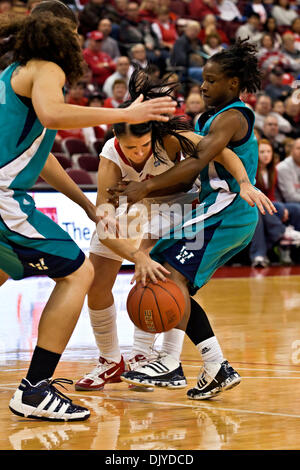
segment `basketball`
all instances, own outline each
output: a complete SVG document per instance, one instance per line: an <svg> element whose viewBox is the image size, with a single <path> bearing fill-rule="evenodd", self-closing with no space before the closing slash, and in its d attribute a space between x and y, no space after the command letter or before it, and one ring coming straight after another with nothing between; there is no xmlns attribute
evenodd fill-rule
<svg viewBox="0 0 300 470"><path fill-rule="evenodd" d="M156 284L150 281L144 286L140 283L136 284L129 293L127 300L127 311L132 322L141 330L152 333L159 333L168 331L177 326L184 314L185 304L184 295L178 286L171 280L162 281L158 280Z"/></svg>

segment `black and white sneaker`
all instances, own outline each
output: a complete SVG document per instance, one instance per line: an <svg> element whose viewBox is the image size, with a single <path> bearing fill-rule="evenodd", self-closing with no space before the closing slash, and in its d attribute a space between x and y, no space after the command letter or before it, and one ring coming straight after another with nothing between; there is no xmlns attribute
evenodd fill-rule
<svg viewBox="0 0 300 470"><path fill-rule="evenodd" d="M89 419L90 413L88 409L72 403L70 399L54 387L54 383L66 388L61 384L73 384L72 380L59 378L54 380L48 379L43 380L34 385L24 378L19 387L14 394L10 402L9 407L14 414L28 418L38 419L50 421L79 421Z"/></svg>
<svg viewBox="0 0 300 470"><path fill-rule="evenodd" d="M232 388L236 386L240 383L241 379L240 375L231 367L227 360L226 360L221 363L210 362L205 365L198 377L196 387L188 390L187 394L188 398L198 400L208 399L217 395L221 392Z"/></svg>
<svg viewBox="0 0 300 470"><path fill-rule="evenodd" d="M170 355L166 354L162 354L157 358L150 361L146 364L136 368L137 369L125 372L121 376L122 381L139 386L146 387L164 387L172 389L185 387L187 384L180 362L175 359Z"/></svg>

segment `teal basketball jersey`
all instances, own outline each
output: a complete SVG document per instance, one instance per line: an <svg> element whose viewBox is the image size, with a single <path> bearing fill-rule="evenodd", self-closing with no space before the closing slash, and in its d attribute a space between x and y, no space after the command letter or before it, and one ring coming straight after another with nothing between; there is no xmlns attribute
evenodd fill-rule
<svg viewBox="0 0 300 470"><path fill-rule="evenodd" d="M45 129L37 117L30 99L16 95L11 85L11 79L13 72L17 67L19 63L13 63L2 72L0 76L0 85L1 89L0 100L0 166L1 170L0 175L0 186L1 192L9 189L26 190L30 189L36 181L52 148L56 133L55 130Z"/></svg>
<svg viewBox="0 0 300 470"><path fill-rule="evenodd" d="M201 187L198 206L184 217L181 225L175 228L173 232L158 241L150 253L152 258L160 263L167 262L183 275L190 281L190 292L192 296L201 287L206 284L216 270L249 244L254 234L258 218L257 208L250 205L239 196L240 187L238 183L228 171L219 163L212 161L200 172ZM237 142L230 142L228 147L234 151L242 161L252 184L254 184L258 161L258 145L253 131L254 123L254 113L239 100L235 100L214 114L203 113L198 120L195 131L203 136L207 135L214 119L221 113L230 109L237 109L244 115L248 122L248 131L245 137Z"/></svg>
<svg viewBox="0 0 300 470"><path fill-rule="evenodd" d="M246 136L238 142L231 142L228 146L241 160L244 165L251 183L255 186L255 179L258 162L258 147L256 138L253 131L254 125L254 112L240 100L235 100L211 116L207 112L200 116L195 128L195 132L203 136L207 135L214 119L220 114L230 109L236 109L240 111L248 121L248 132ZM205 200L208 205L216 198L217 194L221 191L229 192L238 194L240 190L238 183L230 173L220 164L216 162L211 162L207 167L202 170L200 174L201 183L200 202Z"/></svg>
<svg viewBox="0 0 300 470"><path fill-rule="evenodd" d="M69 235L59 226L44 214L37 210L33 199L27 192L35 183L45 164L54 142L56 131L44 128L35 112L30 99L17 95L11 87L11 77L18 64L14 62L0 74L0 222L0 268L14 279L19 279L36 275L46 275L50 277L64 277L75 271L84 262L85 256Z"/></svg>

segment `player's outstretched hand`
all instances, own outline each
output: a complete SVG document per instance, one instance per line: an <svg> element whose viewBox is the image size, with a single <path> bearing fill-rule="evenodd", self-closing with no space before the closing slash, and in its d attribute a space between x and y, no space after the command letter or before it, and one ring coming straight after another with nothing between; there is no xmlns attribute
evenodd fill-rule
<svg viewBox="0 0 300 470"><path fill-rule="evenodd" d="M136 124L152 120L161 121L165 122L169 120L169 115L174 115L176 108L176 103L171 97L167 96L144 101L143 100L144 98L142 94L126 109L127 115L127 122L131 124Z"/></svg>
<svg viewBox="0 0 300 470"><path fill-rule="evenodd" d="M165 276L170 274L170 272L160 264L153 260L152 260L150 256L139 250L134 254L135 266L135 273L131 281L131 285L135 282L141 282L144 287L148 277L152 282L156 283L158 279L165 281L166 277Z"/></svg>
<svg viewBox="0 0 300 470"><path fill-rule="evenodd" d="M148 194L147 189L147 185L143 182L132 182L126 183L122 182L117 185L113 187L106 189L109 194L107 201L108 202L116 206L118 203L119 197L126 197L129 205L130 205L139 201L146 197Z"/></svg>
<svg viewBox="0 0 300 470"><path fill-rule="evenodd" d="M256 205L259 210L263 215L267 212L272 215L277 212L276 208L267 196L250 183L247 182L240 185L240 195L249 205L253 207Z"/></svg>

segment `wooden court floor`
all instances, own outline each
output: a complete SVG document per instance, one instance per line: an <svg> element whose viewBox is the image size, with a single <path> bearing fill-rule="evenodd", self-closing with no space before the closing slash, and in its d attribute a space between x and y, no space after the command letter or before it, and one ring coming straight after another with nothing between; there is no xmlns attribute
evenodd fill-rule
<svg viewBox="0 0 300 470"><path fill-rule="evenodd" d="M207 311L226 358L240 373L243 382L237 387L208 401L195 401L187 399L185 389L175 391L158 389L153 392L131 392L125 383L107 385L103 392L77 392L69 385L67 394L75 401L80 402L91 409L91 417L87 421L75 423L51 423L24 419L11 414L8 408L9 399L27 370L30 356L29 352L18 348L17 337L15 350L8 352L0 363L0 450L221 450L300 450L300 275L272 276L266 277L259 275L255 277L215 278L197 294L197 299ZM71 346L57 369L56 376L77 379L94 365L97 354L91 337L91 345L82 347ZM186 338L181 361L190 387L194 385L201 363L198 353L190 341Z"/></svg>

